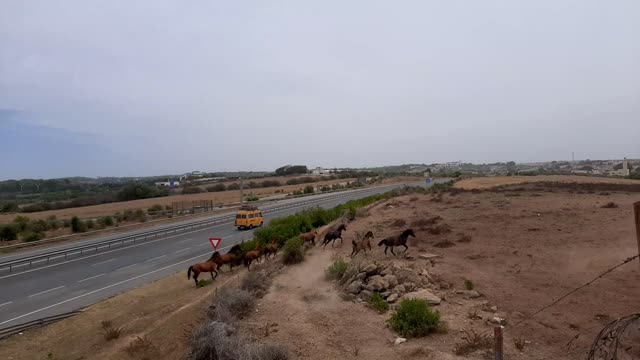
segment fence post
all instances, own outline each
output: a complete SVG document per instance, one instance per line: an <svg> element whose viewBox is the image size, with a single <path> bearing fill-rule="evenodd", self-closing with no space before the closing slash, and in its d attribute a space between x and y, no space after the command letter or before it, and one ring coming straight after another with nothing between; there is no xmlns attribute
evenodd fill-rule
<svg viewBox="0 0 640 360"><path fill-rule="evenodd" d="M494 346L495 360L503 360L503 331L502 333L503 326L496 326L494 329L494 336L495 342Z"/></svg>
<svg viewBox="0 0 640 360"><path fill-rule="evenodd" d="M638 253L640 253L640 201L635 203L634 204L634 211L635 219L636 233L638 248ZM640 263L640 257L639 259L639 265Z"/></svg>

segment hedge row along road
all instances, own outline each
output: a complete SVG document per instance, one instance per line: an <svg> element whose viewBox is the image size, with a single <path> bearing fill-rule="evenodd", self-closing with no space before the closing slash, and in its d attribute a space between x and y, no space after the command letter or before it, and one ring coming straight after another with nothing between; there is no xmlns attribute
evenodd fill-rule
<svg viewBox="0 0 640 360"><path fill-rule="evenodd" d="M5 328L49 316L56 315L76 310L126 291L143 285L186 269L192 263L206 260L214 252L207 238L220 236L223 240L221 253L233 245L252 238L253 231L237 231L231 220L211 227L172 235L109 251L101 252L94 255L11 274L0 275L0 329ZM322 200L323 195L318 195L319 202L308 206L319 206L323 208L332 208L347 201L400 188L404 184L396 184L387 186L346 191L344 197ZM291 215L306 208L302 205L271 212L265 215L266 224L274 218ZM6 261L19 256L38 255L53 248L28 251L23 253L1 256L0 261ZM84 242L76 242L72 245L54 246L55 251L68 246L76 246L105 239L101 238ZM295 203L308 199L288 199L271 206Z"/></svg>

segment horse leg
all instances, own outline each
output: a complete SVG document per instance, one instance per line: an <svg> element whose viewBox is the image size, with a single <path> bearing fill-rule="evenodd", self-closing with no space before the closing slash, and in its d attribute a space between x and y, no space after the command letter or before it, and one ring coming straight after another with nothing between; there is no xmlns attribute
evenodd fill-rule
<svg viewBox="0 0 640 360"><path fill-rule="evenodd" d="M395 252L394 254L393 245L391 248L391 253L395 256L396 256Z"/></svg>
<svg viewBox="0 0 640 360"><path fill-rule="evenodd" d="M194 270L194 277L193 277L196 287L198 287L198 279L197 281L199 274L199 272L195 272Z"/></svg>
<svg viewBox="0 0 640 360"><path fill-rule="evenodd" d="M387 255L387 251L389 247L385 245L385 250L384 253L386 257Z"/></svg>
<svg viewBox="0 0 640 360"><path fill-rule="evenodd" d="M402 245L405 247L404 253L405 252L408 250L408 246L405 244Z"/></svg>

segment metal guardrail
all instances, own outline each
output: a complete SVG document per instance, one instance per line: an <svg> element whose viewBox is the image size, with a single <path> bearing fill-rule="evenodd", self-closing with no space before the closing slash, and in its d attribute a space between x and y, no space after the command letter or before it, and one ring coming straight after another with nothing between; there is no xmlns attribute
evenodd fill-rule
<svg viewBox="0 0 640 360"><path fill-rule="evenodd" d="M2 329L0 331L0 339L3 339L29 329L36 327L47 325L52 323L75 315L81 312L80 310L70 312L66 313L47 317L40 319Z"/></svg>
<svg viewBox="0 0 640 360"><path fill-rule="evenodd" d="M117 238L79 246L47 253L4 262L0 263L0 273L11 273L18 269L30 268L36 265L44 266L56 260L63 261L79 258L85 256L96 254L101 250L109 250L139 243L152 239L156 239L162 236L206 227L212 225L226 222L235 218L235 215L227 215L212 219L208 219L187 224L183 224L137 234L124 236ZM268 209L262 210L262 214L317 203L349 196L354 194L354 192L349 192L323 198L291 203ZM355 193L365 192L380 188L379 187L356 190ZM388 185L383 187L388 187L393 185Z"/></svg>

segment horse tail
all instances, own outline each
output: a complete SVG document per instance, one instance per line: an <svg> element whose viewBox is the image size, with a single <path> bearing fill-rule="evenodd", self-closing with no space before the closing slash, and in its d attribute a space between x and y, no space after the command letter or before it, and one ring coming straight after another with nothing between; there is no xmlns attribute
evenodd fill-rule
<svg viewBox="0 0 640 360"><path fill-rule="evenodd" d="M193 266L190 266L188 269L188 279L192 278L191 277L191 273L193 269Z"/></svg>
<svg viewBox="0 0 640 360"><path fill-rule="evenodd" d="M386 239L384 239L382 240L378 243L378 246L382 246L384 243L385 245Z"/></svg>

